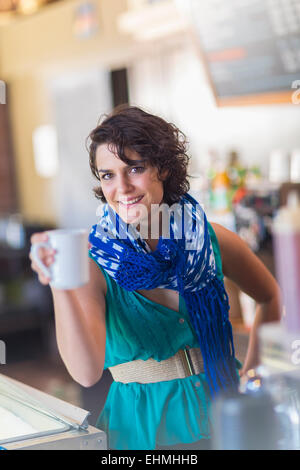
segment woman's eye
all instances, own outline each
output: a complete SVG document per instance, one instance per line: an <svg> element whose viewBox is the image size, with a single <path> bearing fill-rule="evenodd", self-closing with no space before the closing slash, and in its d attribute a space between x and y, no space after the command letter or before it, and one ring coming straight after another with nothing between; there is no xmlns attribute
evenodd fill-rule
<svg viewBox="0 0 300 470"><path fill-rule="evenodd" d="M109 180L112 176L112 174L110 173L106 173L101 176L101 180Z"/></svg>
<svg viewBox="0 0 300 470"><path fill-rule="evenodd" d="M130 173L133 174L142 173L145 169L145 167L131 167L129 170ZM110 180L113 176L113 174L111 173L104 173L100 176L100 180L106 180L104 181Z"/></svg>
<svg viewBox="0 0 300 470"><path fill-rule="evenodd" d="M137 173L141 173L143 172L145 168L143 167L132 167L130 170L130 172L135 174Z"/></svg>

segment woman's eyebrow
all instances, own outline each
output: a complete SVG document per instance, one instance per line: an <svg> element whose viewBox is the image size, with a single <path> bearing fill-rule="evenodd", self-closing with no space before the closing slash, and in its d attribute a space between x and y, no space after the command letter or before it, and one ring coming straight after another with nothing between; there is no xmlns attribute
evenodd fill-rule
<svg viewBox="0 0 300 470"><path fill-rule="evenodd" d="M145 163L145 160L131 160L131 163L126 166L126 168L133 166L137 164L140 164ZM105 173L111 172L114 170L108 169L98 169L98 172Z"/></svg>

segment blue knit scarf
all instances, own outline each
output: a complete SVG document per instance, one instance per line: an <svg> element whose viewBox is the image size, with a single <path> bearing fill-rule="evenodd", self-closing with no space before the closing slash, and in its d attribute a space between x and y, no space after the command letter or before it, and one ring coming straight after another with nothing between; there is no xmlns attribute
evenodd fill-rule
<svg viewBox="0 0 300 470"><path fill-rule="evenodd" d="M93 226L89 238L91 245L90 254L120 286L129 291L143 289L166 288L176 290L184 298L191 322L196 333L203 358L205 374L213 396L222 390L237 387L238 383L234 353L232 330L228 316L229 308L228 298L222 281L217 278L216 266L205 214L201 206L189 194L185 194L176 205L172 206L169 221L169 235L165 237L160 236L156 250L152 252L135 227L124 222L108 204L103 205L103 214L98 224Z"/></svg>

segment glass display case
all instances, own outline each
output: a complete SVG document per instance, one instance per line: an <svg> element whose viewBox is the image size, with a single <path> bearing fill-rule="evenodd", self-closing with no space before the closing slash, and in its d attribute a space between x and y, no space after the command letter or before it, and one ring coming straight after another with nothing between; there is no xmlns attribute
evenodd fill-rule
<svg viewBox="0 0 300 470"><path fill-rule="evenodd" d="M15 380L0 374L0 447L6 449L19 449L60 450L103 450L107 448L106 436L104 432L88 424L89 411L84 410Z"/></svg>

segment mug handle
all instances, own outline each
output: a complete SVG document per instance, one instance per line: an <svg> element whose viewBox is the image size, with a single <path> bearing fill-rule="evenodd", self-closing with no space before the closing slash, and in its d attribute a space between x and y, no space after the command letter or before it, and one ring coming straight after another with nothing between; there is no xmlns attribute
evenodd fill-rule
<svg viewBox="0 0 300 470"><path fill-rule="evenodd" d="M30 252L32 256L33 259L41 270L42 270L43 274L51 280L52 276L50 271L40 259L38 255L38 251L40 247L51 248L50 244L45 242L40 242L32 245Z"/></svg>

